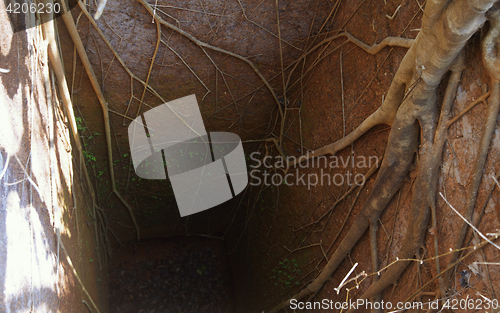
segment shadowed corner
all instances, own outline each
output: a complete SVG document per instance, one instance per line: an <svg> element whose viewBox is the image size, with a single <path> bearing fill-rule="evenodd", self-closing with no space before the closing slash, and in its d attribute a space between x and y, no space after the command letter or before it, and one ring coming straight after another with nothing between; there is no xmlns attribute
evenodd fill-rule
<svg viewBox="0 0 500 313"><path fill-rule="evenodd" d="M229 200L244 190L248 183L244 153L240 137L234 133L224 132L206 132L195 95L190 95L156 107L148 111L142 116L135 119L128 127L129 141L134 168L137 175L150 180L159 179L163 180L167 178L167 173L170 179L181 217L197 213L211 208Z"/></svg>

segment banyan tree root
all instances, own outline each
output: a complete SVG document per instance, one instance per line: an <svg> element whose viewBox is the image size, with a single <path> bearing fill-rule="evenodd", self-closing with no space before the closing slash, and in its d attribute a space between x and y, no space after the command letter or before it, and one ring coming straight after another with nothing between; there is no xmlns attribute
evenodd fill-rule
<svg viewBox="0 0 500 313"><path fill-rule="evenodd" d="M494 6L495 0L455 0L453 1L427 1L422 22L422 28L414 43L405 56L389 88L387 96L382 106L363 122L353 133L334 143L320 149L322 154L335 153L351 143L373 126L384 123L392 126L383 162L371 193L352 226L329 261L318 276L302 291L275 307L269 312L277 312L289 306L291 299L300 300L318 292L329 279L369 226L375 223L395 193L399 190L413 162L414 153L418 150L419 158L416 181L412 193L412 212L401 250L398 255L399 260L410 260L423 244L429 218L429 209L435 207L435 198L438 170L441 163L441 157L451 106L463 66L459 55L470 38L486 21L486 12ZM364 299L375 297L388 286L395 283L410 261L400 261L391 266L363 295ZM451 68L452 76L447 86L445 102L439 115L436 93L437 88L444 76ZM312 156L322 155L318 153Z"/></svg>
<svg viewBox="0 0 500 313"><path fill-rule="evenodd" d="M469 185L467 196L468 201L465 210L465 216L467 220L471 221L477 197L479 186L482 176L487 154L495 128L496 121L500 111L500 57L498 49L496 46L500 39L500 10L494 7L488 13L488 19L490 23L490 29L484 38L482 44L482 57L487 71L491 78L492 84L492 91L487 110L487 117L485 123L477 157L474 163L472 181ZM458 232L454 246L454 251L450 257L450 262L456 260L459 254L458 250L462 245L469 225L464 223ZM446 276L446 282L450 281L453 272L451 270Z"/></svg>
<svg viewBox="0 0 500 313"><path fill-rule="evenodd" d="M112 191L127 209L129 213L135 229L138 242L140 239L140 230L136 220L131 206L120 194L116 186L114 171L112 164L114 164L112 154L111 133L109 117L109 110L103 94L100 88L99 82L98 82L86 53L82 42L75 25L71 13L63 0L62 4L64 13L62 16L64 21L86 71L97 96L103 112L105 130L107 149L109 169L111 185Z"/></svg>
<svg viewBox="0 0 500 313"><path fill-rule="evenodd" d="M450 110L460 79L463 68L463 59L461 55L452 69L452 73L446 89L444 102L438 122L435 117L437 116L436 108L435 89L426 97L414 102L411 106L418 111L417 116L421 129L421 146L419 151L420 155L416 179L413 186L410 221L403 240L402 249L397 255L401 261L388 268L388 271L381 276L380 280L370 286L360 299L367 299L382 292L387 286L396 283L401 274L411 261L415 254L423 244L428 222L430 209L435 206L435 197L443 147L447 137L447 131Z"/></svg>

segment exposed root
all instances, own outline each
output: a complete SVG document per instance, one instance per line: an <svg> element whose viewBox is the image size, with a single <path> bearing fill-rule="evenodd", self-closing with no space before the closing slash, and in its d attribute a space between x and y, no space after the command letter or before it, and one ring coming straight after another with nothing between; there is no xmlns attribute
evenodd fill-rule
<svg viewBox="0 0 500 313"><path fill-rule="evenodd" d="M370 245L372 273L378 273L380 268L379 267L378 255L377 242L377 222L370 224L369 235L370 233ZM382 295L380 292L372 296L371 301L374 302L380 302L382 299ZM379 279L379 275L372 275L372 285L376 283ZM380 313L382 309L373 309L371 313Z"/></svg>
<svg viewBox="0 0 500 313"><path fill-rule="evenodd" d="M56 228L56 234L58 242L59 246L60 245L63 252L65 254L66 260L79 284L82 289L82 290L89 300L94 308L99 313L100 311L99 309L93 300L91 296L85 287L73 264L69 255L60 236L60 230ZM88 306L85 302L83 303L87 305Z"/></svg>
<svg viewBox="0 0 500 313"><path fill-rule="evenodd" d="M240 7L244 18L250 23L263 30L270 35L276 37L280 42L284 42L285 43L291 47L297 50L302 51L302 50L291 43L285 40L279 36L270 31L249 18L246 13L246 11L243 6L243 5L240 0L237 0L238 3Z"/></svg>
<svg viewBox="0 0 500 313"><path fill-rule="evenodd" d="M447 137L447 130L451 124L450 119L451 110L458 86L460 82L461 75L465 66L464 56L463 54L458 57L457 63L452 68L452 72L445 93L441 113L434 140L435 151L433 157L435 158L432 162L440 162L437 164L441 164L441 159L440 152L443 148ZM437 231L437 218L435 192L430 191L430 203L432 218L432 227ZM438 255L439 255L438 236L434 235L434 248L436 267L436 271L439 276L440 273L440 265ZM442 277L439 278L440 292L443 296L445 287ZM437 182L438 179L437 174L433 173L433 178ZM434 190L437 188L434 184Z"/></svg>
<svg viewBox="0 0 500 313"><path fill-rule="evenodd" d="M428 281L423 285L414 293L403 302L408 302L409 300L414 298L428 286L443 275L447 273L451 270L458 264L475 253L480 249L484 247L489 244L490 244L491 240L495 240L500 237L500 233L496 232L498 233L492 234L488 234L494 237L489 240L485 240L476 245L472 247L464 248L460 249L460 251L470 249L471 251L466 254L456 261L451 264L438 275L437 275Z"/></svg>
<svg viewBox="0 0 500 313"><path fill-rule="evenodd" d="M348 39L332 50L340 49L347 42L353 43L369 53L374 54L387 46L402 46L409 49L392 82L382 106L361 123L355 130L338 141L316 150L300 158L293 158L293 163L287 164L288 168L308 159L328 154L335 154L354 142L370 129L379 124L386 124L392 127L386 152L372 191L358 216L330 260L321 243L301 246L304 241L295 249L284 248L291 252L311 247L319 246L327 264L317 277L306 288L295 295L293 299L314 298L370 226L370 237L373 273L379 272L376 233L379 218L386 206L402 185L412 165L415 153L419 151L419 162L412 194L410 222L398 257L401 261L392 263L380 278L375 274L371 285L361 298L377 301L386 287L397 282L401 274L422 246L432 211L432 225L437 228L435 196L444 143L448 127L472 106L451 120L450 113L463 66L463 61L460 54L469 38L485 22L485 14L495 1L463 0L429 1L426 6L421 32L415 40L394 37L390 37L372 46L367 45L346 32L325 39L304 52L301 58L286 68L283 63L282 42L296 48L282 39L279 27L279 11L277 16L278 32L274 34L250 19L242 5L238 0L245 19L279 40L281 57L281 72L267 81L249 59L198 40L190 34L164 21L146 0L138 0L148 11L156 22L158 36L154 53L145 82L136 77L126 66L97 27L81 1L79 5L99 32L115 56L133 80L137 80L145 87L140 99L133 96L133 84L130 99L137 99L140 105L137 114L139 114L146 90L162 100L160 96L148 83L160 42L175 53L161 38L161 27L167 27L190 40L199 47L216 68L216 81L220 73L232 97L234 106L237 101L227 86L224 73L209 56L206 49L226 54L248 64L261 79L277 103L279 111L269 137L265 141L273 143L282 157L287 159L281 145L286 135L285 122L288 111L298 109L300 123L300 108L292 108L287 102L286 92L297 83L303 84L302 79L326 54L320 53L309 69L305 69L305 59L313 53L326 50L329 44L341 37ZM472 214L475 199L499 107L500 88L498 76L496 76L491 94L487 125L481 143L481 150L474 169L475 176L469 190L468 215ZM130 213L139 236L139 230L131 209L115 188L113 175L108 109L91 68L84 63L95 89L105 116L109 163L113 191ZM485 62L491 71L498 75L500 65L493 48L500 35L498 29L492 20L492 31L485 37ZM441 296L445 296L445 281L441 280L445 273L449 276L455 262L442 271L439 262L437 235L434 239L434 257L437 275L434 279L440 279ZM451 67L452 72L440 113L436 101L436 88ZM283 77L283 101L279 101L269 82L279 75ZM303 64L301 76L297 81L290 85L292 73ZM276 312L288 305L291 301L285 301L270 312ZM463 236L459 236L455 250L457 254L463 243ZM304 150L301 124L300 137L300 152ZM278 135L272 131L281 122ZM328 17L338 10L337 4ZM75 30L74 26L68 26L70 33ZM331 215L329 210L320 219ZM208 22L211 32L217 32ZM201 5L206 18L208 12ZM239 118L234 124L243 118L239 111ZM248 224L247 218L242 236ZM260 86L249 94L259 91ZM302 102L304 99L304 91L302 87ZM465 224L462 234L468 229ZM289 69L289 77L284 76ZM483 101L489 93L478 101ZM303 227L314 225L317 221Z"/></svg>
<svg viewBox="0 0 500 313"><path fill-rule="evenodd" d="M443 147L447 136L447 124L452 103L455 96L462 71L464 67L463 59L459 57L458 63L454 68L447 87L444 103L438 124L435 119L437 115L436 108L435 91L432 87L425 92L417 90L414 94L421 96L410 100L414 109L419 111L418 118L421 128L421 147L417 175L412 194L412 212L401 250L398 254L398 258L405 261L398 262L389 268L376 283L371 285L368 289L360 298L367 299L379 293L390 285L395 284L403 271L410 263L409 259L413 258L422 245L427 231L430 209L435 206L435 196Z"/></svg>
<svg viewBox="0 0 500 313"><path fill-rule="evenodd" d="M150 91L153 95L162 101L167 102L159 95L160 94L144 81L135 75L131 71L117 52L103 33L98 26L95 21L87 10L84 3L80 0L78 3L79 7L99 34L103 40L110 49L116 59L117 59L124 69L132 79L137 81Z"/></svg>
<svg viewBox="0 0 500 313"><path fill-rule="evenodd" d="M76 147L80 158L80 166L84 159L83 150L77 128L74 115L69 91L57 45L52 15L43 15L41 18L46 19L44 24L42 22L42 31L45 39L48 44L47 47L48 57L58 80L58 84L63 103L67 112ZM100 312L98 307L94 302L91 296L85 287L78 274L60 237L60 229L56 227L56 235L58 244L62 249L63 253L65 254L66 260L84 293L88 298L96 312ZM85 179L90 190L90 194L92 198L93 209L95 215L95 210L96 206L95 197L87 170L84 170ZM38 192L40 192L29 176L27 177ZM25 170L21 162L17 159L22 169ZM45 0L45 3L51 3L51 0ZM97 233L97 225L95 229ZM43 199L41 195L39 196Z"/></svg>
<svg viewBox="0 0 500 313"><path fill-rule="evenodd" d="M137 240L140 240L140 231L138 225L134 216L132 208L119 193L116 187L113 165L112 147L111 140L111 136L108 107L103 95L96 77L91 66L77 30L72 17L71 12L67 7L64 6L66 5L63 1L63 9L66 13L62 15L63 19L72 39L82 61L101 105L103 114L107 147L110 178L113 192L127 209L129 213L136 230ZM61 79L65 76L63 71L62 75ZM72 123L76 123L73 120ZM65 88L67 89L67 84Z"/></svg>
<svg viewBox="0 0 500 313"><path fill-rule="evenodd" d="M327 38L323 40L308 50L298 59L289 66L294 65L290 73L286 84L287 88L291 87L289 84L291 76L297 67L304 59L317 50L325 45L330 43L340 38L346 37L347 41L342 44L344 44L347 42L351 42L359 47L369 54L375 55L384 48L388 46L396 46L400 47L409 48L413 45L414 41L413 39L410 39L398 37L387 37L377 44L370 46L359 40L347 32L343 32L336 35Z"/></svg>
<svg viewBox="0 0 500 313"><path fill-rule="evenodd" d="M417 148L419 134L421 139L419 164L415 183L412 194L412 211L409 224L398 259L378 281L370 286L361 298L366 299L376 296L389 285L395 283L423 243L429 218L430 209L435 207L435 196L443 146L446 139L450 108L458 85L463 64L459 55L467 41L485 21L485 12L492 7L494 1L474 1L456 0L445 7L444 3L428 2L422 23L422 30L403 60L389 89L387 98L380 108L363 122L353 133L336 142L315 151L310 158L328 153L335 153L355 140L370 128L381 123L392 124L391 132L381 168L371 193L352 226L327 264L317 278L304 289L290 299L299 300L319 291L357 242L370 225L376 225L379 217L394 194L399 190L412 162L412 157ZM436 90L443 77L457 58L459 63L451 69L453 73L448 85L442 111L438 114L436 99ZM290 304L289 299L276 307L269 312L276 312ZM492 116L496 121L498 113Z"/></svg>
<svg viewBox="0 0 500 313"><path fill-rule="evenodd" d="M151 61L146 80L141 99L139 102L139 107L138 107L136 115L134 119L138 117L140 113L141 107L148 87L151 74L154 62L155 61L159 46L160 46L161 38L161 27L159 23L156 23L157 33L157 41L155 47L154 53ZM130 109L130 104L127 108L127 111L129 107ZM127 113L124 114L127 115Z"/></svg>
<svg viewBox="0 0 500 313"><path fill-rule="evenodd" d="M292 297L292 299L301 299L319 291L325 282L329 280L332 274L355 245L371 223L376 223L380 215L394 195L401 186L413 162L413 154L417 151L418 139L418 126L414 115L406 116L402 114L399 121L395 120L395 124L391 132L387 150L376 180L374 184L373 190L362 210L357 216L353 224L327 264L317 278L299 293ZM270 311L271 312L277 312L291 303L289 299ZM391 140L391 138L397 138L402 140Z"/></svg>
<svg viewBox="0 0 500 313"><path fill-rule="evenodd" d="M464 215L467 220L471 221L477 197L480 182L483 176L483 171L492 137L495 130L495 126L497 118L500 112L500 60L496 46L500 37L500 11L494 8L489 15L490 27L488 34L484 37L482 45L482 54L484 63L492 81L492 89L487 110L487 117L485 123L477 156L475 160L472 177L472 181L469 185L467 196L468 202L467 202ZM456 249L462 246L468 227L465 222L460 229L453 247ZM457 251L450 258L452 263L458 256ZM446 277L446 281L449 282L451 278L451 271Z"/></svg>
<svg viewBox="0 0 500 313"><path fill-rule="evenodd" d="M353 131L341 139L331 144L325 146L293 160L288 163L288 168L312 158L328 154L334 155L338 152L351 144L376 125L383 124L391 125L397 110L405 94L405 90L413 74L412 67L408 60L405 64L406 57L392 82L382 106L373 113L367 118ZM389 37L384 39L381 43L369 46L358 40L348 33L343 33L326 39L307 52L310 53L324 44L340 37L347 37L347 39L357 45L370 54L375 54L387 46L400 46L410 48L415 40L393 37ZM413 54L411 47L407 55Z"/></svg>
<svg viewBox="0 0 500 313"><path fill-rule="evenodd" d="M284 117L284 111L280 103L276 94L266 78L262 75L255 65L247 58L241 56L235 53L219 48L203 42L197 39L190 34L175 26L167 22L160 17L154 14L154 10L148 2L144 0L136 0L139 2L147 9L149 13L156 17L156 20L163 25L173 30L183 36L187 38L194 43L200 47L208 49L225 54L240 60L248 64L264 83L273 96L278 106L282 120Z"/></svg>
<svg viewBox="0 0 500 313"><path fill-rule="evenodd" d="M409 88L409 83L415 74L420 77L430 86L437 86L455 58L472 35L485 21L484 13L492 6L493 0L486 3L477 4L478 8L472 8L467 1L454 1L445 11L442 5L428 4L422 23L422 30L415 41L396 37L388 37L379 44L370 47L345 32L326 39L311 49L308 53L312 52L325 43L343 36L369 53L374 54L386 46L402 46L411 47L400 66L389 88L384 102L381 107L364 120L355 130L345 137L333 143L313 151L307 155L307 159L328 154L334 154L352 143L373 127L380 124L386 124L391 125L396 112L403 98L405 90ZM439 24L445 18L448 24Z"/></svg>

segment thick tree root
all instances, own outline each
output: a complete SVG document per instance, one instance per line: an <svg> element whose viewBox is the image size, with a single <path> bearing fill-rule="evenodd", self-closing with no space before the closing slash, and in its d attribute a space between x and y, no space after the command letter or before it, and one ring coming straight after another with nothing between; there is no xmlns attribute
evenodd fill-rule
<svg viewBox="0 0 500 313"><path fill-rule="evenodd" d="M387 152L382 163L372 192L362 210L358 215L353 225L349 230L345 237L335 251L333 255L318 277L305 289L298 294L292 297L292 299L301 299L318 292L343 260L352 249L371 223L376 223L383 210L402 184L413 162L413 155L417 150L419 129L414 116L406 116L402 115L395 124L391 131L390 138L397 138L401 140L389 140ZM290 300L284 302L272 310L269 312L277 312L290 304Z"/></svg>
<svg viewBox="0 0 500 313"><path fill-rule="evenodd" d="M376 125L383 124L391 125L397 110L403 99L405 90L409 90L409 83L415 74L431 86L437 86L440 82L442 77L448 70L451 64L470 37L485 21L484 13L490 8L495 1L477 1L456 0L445 9L446 2L428 2L422 23L422 30L412 44L401 64L390 86L382 106L362 122L355 130L345 137L333 143L318 149L300 158L301 162L314 157L329 154L333 155L337 152L350 145L367 131ZM370 53L388 45L397 45L393 37L386 43L371 47L348 35L348 39ZM295 165L299 159L295 159L289 166ZM347 36L345 33L337 36Z"/></svg>
<svg viewBox="0 0 500 313"><path fill-rule="evenodd" d="M465 210L464 215L467 220L471 221L477 197L479 186L483 175L483 171L490 144L495 130L495 126L500 110L500 56L496 46L500 38L500 9L492 9L488 15L490 23L490 30L483 39L482 50L483 61L492 81L492 91L487 110L487 115L477 157L474 163L472 181L469 185L467 196L468 201ZM459 250L462 246L468 227L467 223L463 223L459 231L453 248L454 252L450 258L450 264L458 258ZM446 276L445 283L449 284L451 279L452 270Z"/></svg>
<svg viewBox="0 0 500 313"><path fill-rule="evenodd" d="M435 206L435 196L443 147L447 137L447 128L450 110L460 79L464 65L463 60L460 56L459 61L453 69L452 75L448 83L439 123L434 119L437 115L435 102L435 88L430 88L426 90L419 90L414 93L420 97L412 99L411 107L415 108L418 112L418 117L421 127L422 138L417 176L414 185L412 195L412 212L401 250L398 254L400 261L389 267L387 272L383 274L380 280L370 286L360 298L367 299L381 292L390 285L396 283L401 274L409 264L424 242L429 216L429 210Z"/></svg>
<svg viewBox="0 0 500 313"><path fill-rule="evenodd" d="M339 151L350 145L373 127L380 124L384 124L391 125L401 102L405 94L405 90L408 86L410 81L413 76L413 68L412 63L408 61L413 58L405 57L390 86L384 101L380 108L379 108L362 122L356 129L341 139L333 143L320 148L298 158L294 158L288 164L288 168L312 158L329 154L334 155ZM390 37L380 43L370 47L347 33L342 33L337 36L346 36L348 40L354 43L370 54L374 54L381 50L381 48L388 46L395 46L412 47L413 41L408 41L404 44L395 37ZM405 56L412 56L415 50L410 49Z"/></svg>
<svg viewBox="0 0 500 313"><path fill-rule="evenodd" d="M132 207L128 203L117 190L114 175L112 150L109 114L108 107L94 73L75 25L70 10L64 5L66 5L63 1L63 9L65 13L62 15L63 19L72 39L82 61L101 105L103 114L107 147L109 168L112 191L127 209L129 213L136 231L137 240L140 240L140 231L134 215Z"/></svg>
<svg viewBox="0 0 500 313"><path fill-rule="evenodd" d="M436 114L432 110L435 101L431 96L423 98L430 102L425 107L419 108L419 119L422 130L421 159L418 169L417 177L412 194L412 213L409 228L406 232L402 250L397 257L404 260L411 259L423 243L428 221L429 208L435 209L435 202L436 186L438 179L438 167L441 163L441 156L446 136L446 131L449 125L449 114L452 101L457 89L463 67L463 62L461 58L454 68L448 85L438 127L434 136L435 128L433 118ZM470 184L466 214L471 218L479 185L484 167L488 150L494 130L497 117L500 111L500 105L493 95L491 102L494 103L488 108L487 119L481 141L479 154L476 160L474 169L473 182ZM498 81L494 75L499 72L498 61L491 61L493 57L485 52L498 41L500 34L497 21L499 15L495 9L495 19L490 26L491 30L484 39L483 48L483 56L493 80L493 94L498 93ZM402 261L396 266L391 267L378 282L374 284L363 294L362 299L367 299L379 293L388 286L395 283L410 261ZM465 223L459 234L454 251L460 251L467 227ZM446 286L452 272L448 271L446 282L440 281L441 290ZM455 262L458 252L452 254L451 262ZM440 275L439 262L436 267ZM489 69L487 62L488 56L490 61ZM415 101L416 105L420 101Z"/></svg>
<svg viewBox="0 0 500 313"><path fill-rule="evenodd" d="M380 269L379 264L378 258L377 239L377 227L378 229L377 223L372 223L369 230L370 234L370 241L371 259L372 273L378 273ZM380 302L382 299L382 293L376 293L371 297L370 301L374 303ZM372 285L376 283L379 279L379 275L372 275ZM371 312L374 313L380 313L382 312L381 308L373 308Z"/></svg>
<svg viewBox="0 0 500 313"><path fill-rule="evenodd" d="M412 194L412 213L408 228L403 242L402 249L398 254L398 258L402 260L389 268L388 272L383 275L381 279L371 286L360 299L367 299L379 293L391 284L395 284L404 270L408 265L416 252L423 244L429 217L429 209L435 208L435 197L442 151L446 137L446 132L448 125L451 103L453 99L451 95L455 95L464 62L460 60L454 69L448 85L439 124L436 131L435 120L436 115L434 91L420 100L414 100L415 109L419 111L418 117L422 130L422 141L419 153L421 155L416 180ZM427 79L429 88L436 85L436 78ZM487 141L484 157L485 158L491 137ZM446 284L441 281L441 290ZM458 10L456 6L451 6L454 10ZM420 103L426 103L425 106L419 106ZM481 167L481 174L484 166L484 162ZM495 122L498 112L494 115ZM417 90L415 94L421 94ZM445 73L440 69L441 74ZM439 274L439 265L437 265Z"/></svg>
<svg viewBox="0 0 500 313"><path fill-rule="evenodd" d="M47 50L48 58L56 76L62 101L68 116L71 130L79 156L80 161L80 165L82 165L84 159L83 150L76 123L69 91L64 72L59 52L55 35L54 21L52 15L46 14L41 14L42 21L46 21L41 26L44 39L47 44ZM56 236L58 244L62 249L66 257L66 260L73 272L84 293L96 311L97 312L101 312L82 282L73 264L60 236L60 229L56 225ZM83 169L84 177L90 191L90 195L92 200L93 211L94 217L96 213L96 200L94 191L87 170ZM51 3L52 5L52 0L45 0L44 4ZM97 226L94 227L97 234ZM96 239L98 245L98 238L96 234ZM97 251L99 258L100 261L100 255Z"/></svg>
<svg viewBox="0 0 500 313"><path fill-rule="evenodd" d="M420 163L412 196L412 212L411 219L403 244L403 249L398 255L399 259L410 260L421 246L426 232L430 208L435 206L435 197L437 178L448 119L450 100L444 105L439 124L437 118L436 89L444 75L448 71L468 40L485 22L485 14L493 5L494 1L456 0L450 3L434 1L427 2L421 31L403 60L390 87L387 98L383 105L350 135L331 145L318 150L313 156L335 152L346 146L345 142L352 142L368 129L378 123L390 123L392 114L397 110L392 121L392 127L383 163L369 198L341 243L318 277L303 290L291 298L299 300L318 292L358 241L370 224L376 223L380 215L394 194L400 187L412 162L412 156L418 144L419 124L421 129ZM396 263L374 284L361 296L366 299L375 296L389 285L395 283L410 261L402 261ZM447 92L449 99L454 92L461 68L454 68L453 80L449 85ZM289 299L276 307L269 312L277 312L291 304Z"/></svg>

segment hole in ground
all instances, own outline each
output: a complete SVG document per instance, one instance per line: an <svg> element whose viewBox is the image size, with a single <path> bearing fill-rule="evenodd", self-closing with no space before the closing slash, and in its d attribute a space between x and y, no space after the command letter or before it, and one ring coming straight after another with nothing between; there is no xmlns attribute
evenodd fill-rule
<svg viewBox="0 0 500 313"><path fill-rule="evenodd" d="M138 243L128 244L118 249L109 264L109 304L110 312L141 312L145 313L162 312L208 312L212 313L221 312L228 313L235 312L234 305L234 291L225 240L197 236L189 236L143 240Z"/></svg>

